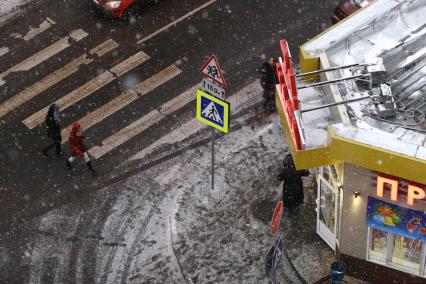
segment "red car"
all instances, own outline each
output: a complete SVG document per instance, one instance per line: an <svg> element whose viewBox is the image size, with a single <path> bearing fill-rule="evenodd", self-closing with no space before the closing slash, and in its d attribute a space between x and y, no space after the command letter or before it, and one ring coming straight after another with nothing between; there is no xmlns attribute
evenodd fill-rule
<svg viewBox="0 0 426 284"><path fill-rule="evenodd" d="M332 23L334 24L345 18L350 15L371 3L374 0L342 0L336 8L332 16Z"/></svg>
<svg viewBox="0 0 426 284"><path fill-rule="evenodd" d="M148 2L157 1L155 0L150 0L152 1L144 0L145 1L139 0L92 0L96 8L102 12L104 14L113 18L118 18L123 16L130 8L130 6L136 2L140 2L140 4L145 4L143 3Z"/></svg>

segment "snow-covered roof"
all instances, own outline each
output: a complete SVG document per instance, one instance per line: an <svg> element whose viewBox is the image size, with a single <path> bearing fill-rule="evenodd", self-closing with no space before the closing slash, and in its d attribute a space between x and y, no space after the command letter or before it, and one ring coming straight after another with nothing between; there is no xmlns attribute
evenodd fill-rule
<svg viewBox="0 0 426 284"><path fill-rule="evenodd" d="M323 68L360 63L364 64L383 62L386 71L383 82L389 85L397 108L396 115L389 117L383 117L373 114L377 106L371 98L345 104L345 108L350 119L341 123L334 116L335 124L331 123L337 135L359 142L420 159L426 160L426 125L425 121L426 105L426 16L426 0L377 0L356 14L304 45L303 50L313 57L326 56L328 66L321 61ZM361 80L350 80L343 83L339 83L336 89L343 100L349 100L371 94L371 86ZM327 72L327 79L351 76L360 74L356 67ZM322 129L323 121L318 121L316 129ZM310 107L301 101L302 109Z"/></svg>
<svg viewBox="0 0 426 284"><path fill-rule="evenodd" d="M332 115L329 108L323 108L314 111L306 112L301 114L303 125L303 134L307 148L319 147L327 145L327 128L333 121ZM327 103L325 95L321 87L317 87L302 89L298 91L298 97L301 105L305 108L314 108L323 105Z"/></svg>

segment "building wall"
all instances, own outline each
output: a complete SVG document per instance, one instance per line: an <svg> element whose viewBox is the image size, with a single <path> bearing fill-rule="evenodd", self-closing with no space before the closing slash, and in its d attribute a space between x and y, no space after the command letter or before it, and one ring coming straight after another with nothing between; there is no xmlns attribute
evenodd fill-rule
<svg viewBox="0 0 426 284"><path fill-rule="evenodd" d="M399 193L398 201L391 201L388 195L390 193L385 193L384 198L377 197L376 190L372 187L371 170L359 167L345 162L344 167L343 204L341 220L340 245L340 251L344 254L356 257L362 259L366 259L367 231L368 228L366 224L368 195L402 207L407 207L414 210L422 211L426 211L426 202L422 201L416 201L414 206L407 206L405 196ZM355 198L354 194L356 191L360 192L359 198Z"/></svg>
<svg viewBox="0 0 426 284"><path fill-rule="evenodd" d="M345 163L344 166L343 204L342 212L340 240L340 249L341 253L353 256L362 259L366 259L367 229L366 221L367 207L367 200L368 196L371 191L371 173L369 169L361 168L351 164ZM353 196L356 191L361 192L357 199Z"/></svg>

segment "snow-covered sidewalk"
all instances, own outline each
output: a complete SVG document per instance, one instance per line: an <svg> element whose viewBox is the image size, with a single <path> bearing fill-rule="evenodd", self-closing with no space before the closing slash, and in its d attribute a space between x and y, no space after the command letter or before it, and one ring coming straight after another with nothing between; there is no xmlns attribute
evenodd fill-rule
<svg viewBox="0 0 426 284"><path fill-rule="evenodd" d="M216 156L215 189L211 190L210 177L210 152L208 146L201 147L183 162L174 167L179 170L173 175L181 177L167 186L181 189L177 197L175 213L172 217L173 230L176 242L175 246L185 277L194 282L208 282L233 283L237 282L252 283L268 282L269 277L265 275L265 256L273 241L270 231L270 220L274 206L281 197L281 191L276 178L286 152L286 147L277 115L273 115L261 122L243 128L224 137L215 145L217 152ZM284 234L284 245L299 272L310 284L325 276L324 271L328 268L331 252L315 233L315 210L310 206L306 206L307 212L301 212L296 221L288 219L282 223L280 232ZM299 283L297 276L284 257L278 271L278 279L290 283ZM296 241L289 236L299 236Z"/></svg>

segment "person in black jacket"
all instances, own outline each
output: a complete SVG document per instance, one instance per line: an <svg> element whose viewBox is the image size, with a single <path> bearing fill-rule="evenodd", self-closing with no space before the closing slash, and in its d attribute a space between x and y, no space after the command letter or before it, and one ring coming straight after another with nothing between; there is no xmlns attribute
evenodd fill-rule
<svg viewBox="0 0 426 284"><path fill-rule="evenodd" d="M271 57L268 61L264 62L259 70L259 73L262 74L261 80L260 82L264 92L263 91L264 105L263 103L264 108L273 108L274 104L275 85L278 83L278 80L275 66L277 62L277 60Z"/></svg>
<svg viewBox="0 0 426 284"><path fill-rule="evenodd" d="M281 180L283 180L283 198L284 208L287 208L290 214L294 214L296 209L304 202L304 198L303 185L302 177L309 175L309 170L296 170L292 156L289 154L284 158L283 163L284 167L278 177Z"/></svg>
<svg viewBox="0 0 426 284"><path fill-rule="evenodd" d="M53 142L44 148L42 149L42 153L46 156L48 156L48 151L53 148L57 149L56 150L56 154L58 155L62 155L61 146L61 132L59 114L59 106L56 104L52 104L49 108L45 121L46 127L47 135Z"/></svg>

